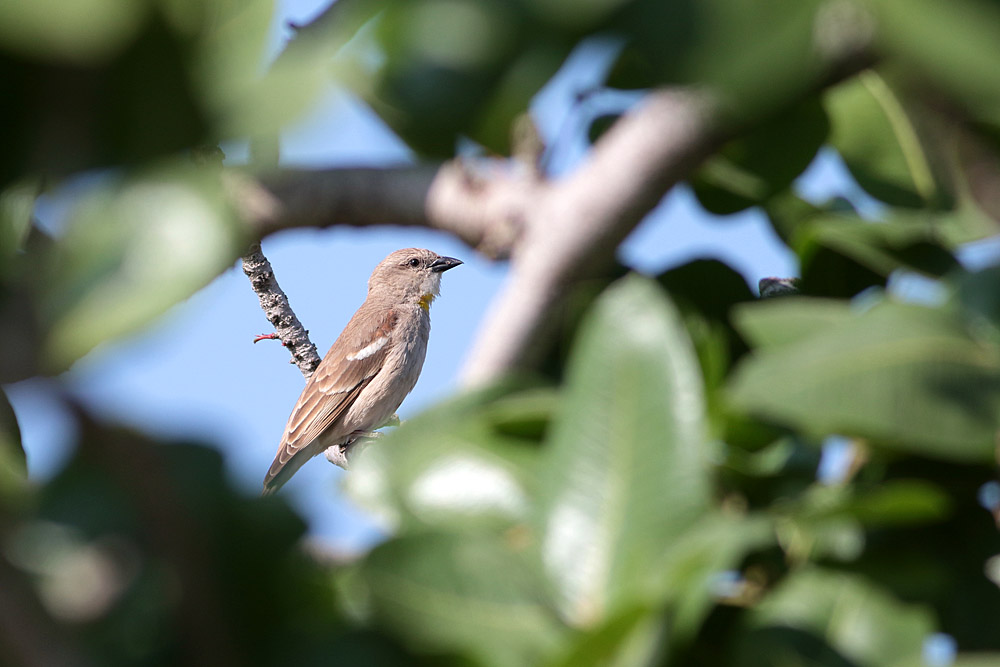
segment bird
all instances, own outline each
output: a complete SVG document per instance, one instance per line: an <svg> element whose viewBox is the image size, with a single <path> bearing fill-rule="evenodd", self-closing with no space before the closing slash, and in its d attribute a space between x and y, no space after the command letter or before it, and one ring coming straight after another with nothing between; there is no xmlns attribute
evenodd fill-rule
<svg viewBox="0 0 1000 667"><path fill-rule="evenodd" d="M375 267L368 282L367 296L308 380L289 417L275 457L264 479L262 496L272 495L307 461L332 446L345 445L385 424L416 384L424 362L430 329L429 307L439 293L442 273L464 263L459 259L439 255L427 249L408 248L393 251Z"/></svg>

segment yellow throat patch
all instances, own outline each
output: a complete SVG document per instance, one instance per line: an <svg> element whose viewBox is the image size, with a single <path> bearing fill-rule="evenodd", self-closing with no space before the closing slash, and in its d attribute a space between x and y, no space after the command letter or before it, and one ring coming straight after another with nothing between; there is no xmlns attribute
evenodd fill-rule
<svg viewBox="0 0 1000 667"><path fill-rule="evenodd" d="M419 306L427 312L428 312L431 304L435 298L436 295L430 293L426 293L421 296L418 302Z"/></svg>

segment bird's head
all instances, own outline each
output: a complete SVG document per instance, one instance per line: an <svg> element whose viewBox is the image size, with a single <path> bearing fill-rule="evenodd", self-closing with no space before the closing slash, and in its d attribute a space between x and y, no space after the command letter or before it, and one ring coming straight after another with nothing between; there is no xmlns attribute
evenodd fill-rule
<svg viewBox="0 0 1000 667"><path fill-rule="evenodd" d="M396 303L417 303L426 310L435 296L439 294L442 273L464 262L454 258L441 256L429 250L417 248L408 248L395 251L385 258L374 270L368 284L369 298L374 296L391 300Z"/></svg>

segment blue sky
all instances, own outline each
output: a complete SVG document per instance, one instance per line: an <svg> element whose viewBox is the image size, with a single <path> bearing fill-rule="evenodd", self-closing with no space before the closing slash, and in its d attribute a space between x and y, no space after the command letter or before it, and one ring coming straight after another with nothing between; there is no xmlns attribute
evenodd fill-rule
<svg viewBox="0 0 1000 667"><path fill-rule="evenodd" d="M256 494L279 441L286 418L304 383L280 343L252 343L253 336L271 330L244 275L236 264L206 288L176 307L138 336L96 349L59 380L99 415L168 437L187 438L213 443L223 453L232 482L247 494ZM442 294L432 308L433 330L421 380L399 411L403 419L455 391L456 378L485 311L505 278L505 264L488 262L449 236L431 231L384 227L369 229L294 230L269 237L262 245L295 311L323 353L365 297L366 281L374 265L394 249L416 245L465 260L465 264L444 276ZM760 213L751 212L719 219L702 212L686 188L675 188L620 249L623 261L640 270L654 273L696 257L718 257L740 271L753 287L760 277L796 275L796 258L778 241ZM363 106L331 87L312 111L282 136L282 162L297 166L376 165L411 159L408 150ZM302 469L282 492L308 520L313 536L341 549L357 549L379 538L375 526L338 491L343 472L318 458ZM42 480L56 472L66 457L74 426L51 395L55 380L36 379L9 386L8 393L20 420L31 476ZM580 54L538 98L533 109L543 135L551 139L572 116L574 93L591 85L595 52ZM833 152L824 152L798 183L801 193L820 202L834 194L861 196ZM275 23L275 47L281 44L286 21L305 22L326 0L285 0ZM552 164L558 174L572 168L586 149L582 144L561 144ZM38 213L54 222L73 195L49 197ZM239 146L227 147L231 158L239 159Z"/></svg>

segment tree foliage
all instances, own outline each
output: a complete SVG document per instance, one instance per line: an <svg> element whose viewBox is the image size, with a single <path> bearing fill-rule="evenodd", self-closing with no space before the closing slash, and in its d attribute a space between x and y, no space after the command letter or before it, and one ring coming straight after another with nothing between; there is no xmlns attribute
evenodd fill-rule
<svg viewBox="0 0 1000 667"><path fill-rule="evenodd" d="M996 478L1000 393L1000 278L995 267L972 270L956 259L961 245L994 233L1000 183L1000 5L990 0L675 0L387 0L341 0L295 38L270 67L260 62L273 7L266 0L192 2L173 0L10 1L0 4L0 84L8 101L0 112L0 382L60 373L99 343L133 332L200 288L233 262L252 237L202 146L244 137L271 137L310 103L327 76L354 91L419 155L450 159L460 138L506 156L511 125L574 51L600 40L617 45L601 87L637 91L676 85L704 86L720 95L731 139L687 178L704 209L722 215L758 206L802 263L799 295L757 300L732 268L700 260L651 278L627 274L623 266L574 287L552 330L560 332L533 377L509 378L426 411L359 455L345 490L386 524L391 537L358 560L332 561L300 548L304 525L281 500L244 498L227 485L220 458L206 443L167 443L96 420L74 405L79 426L72 461L44 486L28 482L17 421L0 393L0 651L12 664L328 664L332 655L346 664L579 665L691 664L918 665L929 636L950 634L960 651L955 665L1000 665L1000 493ZM832 146L877 207L866 217L841 200L818 206L799 198L792 184L823 145ZM36 198L67 181L80 191L62 229L44 231L33 220ZM934 299L904 301L890 285L907 274L935 281ZM834 437L850 459L835 479L817 479L817 466ZM825 68L833 53L868 65L843 81ZM602 110L593 128L615 127Z"/></svg>

